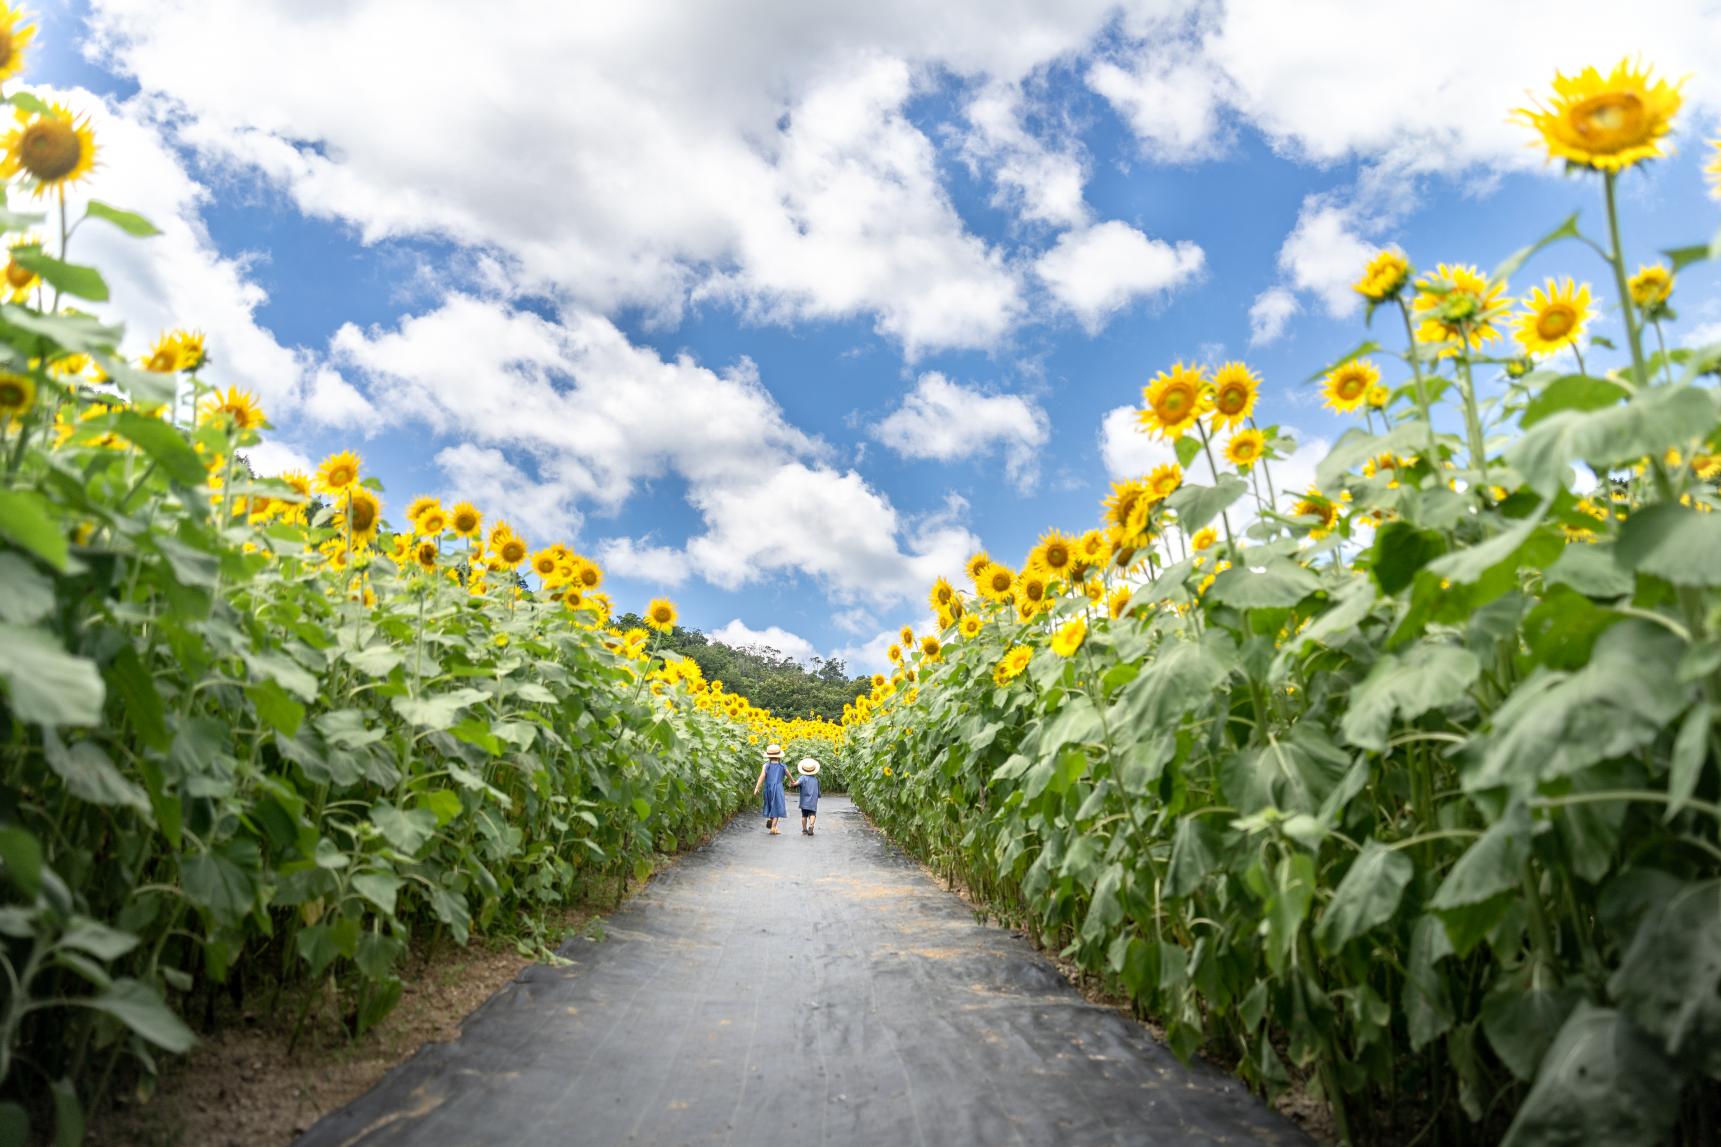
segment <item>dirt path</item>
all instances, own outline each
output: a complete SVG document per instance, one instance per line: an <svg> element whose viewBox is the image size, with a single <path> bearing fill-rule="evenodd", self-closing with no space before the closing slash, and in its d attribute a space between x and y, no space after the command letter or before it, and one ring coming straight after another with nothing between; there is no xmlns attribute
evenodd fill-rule
<svg viewBox="0 0 1721 1147"><path fill-rule="evenodd" d="M1098 1144L1309 1144L1300 1131L1214 1067L1182 1065L1127 1015L1086 1002L1024 939L975 922L971 911L880 836L844 798L825 798L817 837L803 837L792 818L781 837L768 837L755 817L746 817L662 876L606 923L606 939L569 941L570 968L532 967L468 1018L454 1043L429 1045L353 1104L324 1118L297 1142L302 1146L423 1144L447 1147L558 1144Z"/></svg>

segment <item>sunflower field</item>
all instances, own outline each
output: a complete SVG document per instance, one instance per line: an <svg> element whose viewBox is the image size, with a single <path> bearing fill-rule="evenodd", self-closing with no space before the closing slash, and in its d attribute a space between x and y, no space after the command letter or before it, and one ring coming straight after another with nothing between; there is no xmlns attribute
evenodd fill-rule
<svg viewBox="0 0 1721 1147"><path fill-rule="evenodd" d="M1711 1144L1721 1135L1721 489L1720 347L1668 350L1663 335L1681 270L1721 254L1716 241L1629 263L1615 191L1632 167L1656 158L1680 104L1678 88L1631 64L1559 78L1547 103L1517 113L1532 138L1598 192L1602 232L1569 220L1488 273L1460 263L1417 272L1403 251L1381 250L1356 281L1378 335L1320 372L1329 406L1357 419L1318 465L1316 489L1276 488L1274 465L1293 443L1254 417L1260 380L1247 365L1171 366L1144 388L1141 430L1173 442L1179 462L1116 486L1095 529L1047 532L1019 569L976 553L968 587L934 584L932 632L891 649L900 667L846 713L855 797L880 825L1003 919L1022 924L1159 1022L1178 1054L1213 1056L1268 1094L1296 1083L1328 1104L1341 1140L1372 1143ZM1513 299L1510 283L1555 243L1592 251L1601 287L1548 279ZM1603 305L1626 334L1621 347L1586 333ZM1711 172L1721 196L1721 141Z"/></svg>
<svg viewBox="0 0 1721 1147"><path fill-rule="evenodd" d="M693 661L656 655L651 632L611 630L601 569L559 543L530 547L518 531L469 504L417 498L389 531L379 485L351 452L328 457L313 475L256 476L244 459L269 424L251 393L203 383L211 348L192 330L164 333L138 362L120 353L122 331L98 314L109 293L99 269L75 262L78 230L113 226L145 243L156 230L146 219L94 199L68 219L67 188L92 176L98 143L86 119L21 92L9 96L17 122L4 141L2 228L12 234L0 312L0 1092L0 1143L52 1130L60 1143L79 1142L85 1111L123 1083L148 1090L161 1054L185 1051L220 993L239 998L294 982L323 985L341 1000L350 1032L363 1033L401 998L398 965L414 934L496 933L539 944L534 924L559 907L648 873L654 852L693 842L722 824L748 799L764 738L817 752L841 732L829 722L780 721L702 677ZM8 11L0 22L0 81L16 75L32 29ZM676 607L659 599L642 612L651 630L672 631Z"/></svg>

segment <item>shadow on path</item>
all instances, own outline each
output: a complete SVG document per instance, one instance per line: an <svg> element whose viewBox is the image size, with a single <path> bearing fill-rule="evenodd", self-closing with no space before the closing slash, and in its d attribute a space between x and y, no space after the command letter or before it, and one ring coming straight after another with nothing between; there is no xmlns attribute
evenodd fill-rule
<svg viewBox="0 0 1721 1147"><path fill-rule="evenodd" d="M572 939L561 950L573 967L533 966L469 1017L455 1043L428 1045L357 1101L319 1121L296 1146L619 1144L959 1145L992 1144L1309 1144L1300 1131L1215 1067L1182 1064L1129 1017L1086 1001L1023 938L975 922L972 912L869 826L845 797L826 797L816 837L801 836L793 812L776 838L749 814L660 876L605 923L605 940Z"/></svg>

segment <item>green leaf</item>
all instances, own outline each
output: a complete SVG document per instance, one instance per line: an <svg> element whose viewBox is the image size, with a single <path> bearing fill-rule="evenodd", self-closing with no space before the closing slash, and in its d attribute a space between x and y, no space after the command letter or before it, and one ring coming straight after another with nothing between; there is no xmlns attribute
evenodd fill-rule
<svg viewBox="0 0 1721 1147"><path fill-rule="evenodd" d="M1427 567L1431 573L1460 585L1474 584L1497 567L1515 562L1542 523L1547 511L1545 504L1534 513L1500 533L1478 544L1464 548L1431 561Z"/></svg>
<svg viewBox="0 0 1721 1147"><path fill-rule="evenodd" d="M16 553L0 553L0 622L18 625L30 625L43 619L53 610L55 598L53 583L29 562Z"/></svg>
<svg viewBox="0 0 1721 1147"><path fill-rule="evenodd" d="M1349 773L1351 760L1312 719L1304 719L1285 737L1269 736L1267 746L1237 751L1221 765L1221 788L1229 804L1246 816L1268 808L1294 813L1318 814L1327 798Z"/></svg>
<svg viewBox="0 0 1721 1147"><path fill-rule="evenodd" d="M1397 910L1404 890L1415 874L1415 867L1409 856L1369 839L1338 885L1314 932L1315 941L1326 951L1336 953L1353 939L1390 920Z"/></svg>
<svg viewBox="0 0 1721 1147"><path fill-rule="evenodd" d="M320 976L336 959L343 957L351 958L356 955L362 923L355 917L342 917L331 920L326 919L299 932L296 941L298 953L308 963L312 977Z"/></svg>
<svg viewBox="0 0 1721 1147"><path fill-rule="evenodd" d="M1193 435L1182 435L1174 442L1174 450L1180 466L1187 469L1201 452L1201 442Z"/></svg>
<svg viewBox="0 0 1721 1147"><path fill-rule="evenodd" d="M386 803L378 803L371 808L370 818L388 842L403 854L414 857L426 841L430 839L437 827L437 819L433 813L424 809L405 810Z"/></svg>
<svg viewBox="0 0 1721 1147"><path fill-rule="evenodd" d="M1582 996L1572 987L1552 988L1508 982L1492 992L1483 1004L1481 1019L1483 1030L1499 1058L1518 1079L1528 1082L1534 1078L1538 1066L1573 1007Z"/></svg>
<svg viewBox="0 0 1721 1147"><path fill-rule="evenodd" d="M1610 1147L1660 1147L1677 1116L1684 1073L1662 1055L1655 1043L1618 1012L1583 1001L1572 1011L1544 1057L1534 1083L1509 1128L1501 1147L1562 1147L1579 1144L1606 1144Z"/></svg>
<svg viewBox="0 0 1721 1147"><path fill-rule="evenodd" d="M1694 435L1715 423L1715 403L1709 392L1688 386L1663 386L1641 391L1622 404L1591 411L1566 410L1553 413L1535 424L1505 450L1505 460L1536 491L1547 498L1570 486L1573 462L1583 461L1599 474L1616 465L1630 465L1645 457L1661 457L1668 447L1687 444Z"/></svg>
<svg viewBox="0 0 1721 1147"><path fill-rule="evenodd" d="M143 814L149 814L150 806L147 794L141 787L121 774L102 747L93 741L78 741L67 748L56 735L44 736L44 755L50 767L65 783L68 791L79 799L103 806L129 807Z"/></svg>
<svg viewBox="0 0 1721 1147"><path fill-rule="evenodd" d="M1504 895L1519 886L1521 866L1530 854L1530 820L1524 804L1516 802L1456 861L1431 899L1428 907L1439 916L1458 955L1466 955L1492 925L1503 905Z"/></svg>
<svg viewBox="0 0 1721 1147"><path fill-rule="evenodd" d="M0 1143L13 1144L24 1144L30 1141L30 1122L27 1114L23 1107L15 1102L0 1102Z"/></svg>
<svg viewBox="0 0 1721 1147"><path fill-rule="evenodd" d="M118 930L91 919L80 917L74 919L62 935L59 942L62 946L86 953L104 962L110 962L133 950L139 944L139 937L131 933Z"/></svg>
<svg viewBox="0 0 1721 1147"><path fill-rule="evenodd" d="M1699 701L1686 716L1677 735L1669 761L1668 802L1664 819L1670 821L1681 812L1694 793L1707 757L1710 737L1715 714L1709 702Z"/></svg>
<svg viewBox="0 0 1721 1147"><path fill-rule="evenodd" d="M12 94L7 101L14 106L33 115L46 116L54 114L54 108L37 96L27 91L19 91Z"/></svg>
<svg viewBox="0 0 1721 1147"><path fill-rule="evenodd" d="M148 1042L171 1053L179 1054L188 1051L196 1041L191 1031L168 1007L154 988L134 979L122 978L114 981L111 987L99 995L82 1002L87 1006L115 1017L133 1032Z"/></svg>
<svg viewBox="0 0 1721 1147"><path fill-rule="evenodd" d="M316 703L320 696L318 677L285 655L245 649L240 654L253 676L272 681L303 702L310 704Z"/></svg>
<svg viewBox="0 0 1721 1147"><path fill-rule="evenodd" d="M1635 586L1634 577L1616 563L1613 543L1604 541L1591 544L1567 545L1558 557L1545 571L1544 579L1549 586L1564 585L1590 598L1613 599L1630 594Z"/></svg>
<svg viewBox="0 0 1721 1147"><path fill-rule="evenodd" d="M1309 570L1289 559L1270 559L1264 567L1258 568L1242 565L1220 572L1205 594L1209 603L1225 604L1239 609L1274 608L1290 608L1321 587L1320 580Z"/></svg>
<svg viewBox="0 0 1721 1147"><path fill-rule="evenodd" d="M1341 366L1363 356L1380 351L1380 344L1374 340L1365 340L1340 357L1330 362L1302 381L1304 386L1324 379L1327 374Z"/></svg>
<svg viewBox="0 0 1721 1147"><path fill-rule="evenodd" d="M115 351L123 334L123 327L105 325L89 315L45 314L18 305L0 303L0 319L29 333L42 336L69 352L99 355L106 359ZM127 384L125 388L136 399L137 391L128 383L131 375L149 373L129 370L117 362L104 361L103 365L112 377Z"/></svg>
<svg viewBox="0 0 1721 1147"><path fill-rule="evenodd" d="M1607 629L1596 641L1589 664L1574 674L1538 669L1520 684L1494 714L1480 760L1466 768L1462 781L1467 792L1507 786L1526 792L1546 781L1576 773L1600 761L1630 753L1651 742L1687 708L1692 690L1674 679L1683 642L1662 627L1637 619L1628 619Z"/></svg>
<svg viewBox="0 0 1721 1147"><path fill-rule="evenodd" d="M64 531L47 511L47 502L36 492L25 490L0 491L0 537L37 556L55 570L65 572L68 563L69 549Z"/></svg>
<svg viewBox="0 0 1721 1147"><path fill-rule="evenodd" d="M161 233L159 229L141 215L113 207L101 201L91 199L86 206L86 217L100 218L114 225L127 234L136 237L150 237Z"/></svg>
<svg viewBox="0 0 1721 1147"><path fill-rule="evenodd" d="M0 829L0 865L4 865L5 874L28 900L34 900L40 890L42 881L43 857L40 845L34 836L23 828L3 825Z"/></svg>
<svg viewBox="0 0 1721 1147"><path fill-rule="evenodd" d="M1712 244L1705 243L1663 250L1662 254L1671 262L1671 268L1676 274L1688 267L1712 258Z"/></svg>
<svg viewBox="0 0 1721 1147"><path fill-rule="evenodd" d="M1630 944L1608 984L1609 993L1635 1025L1661 1042L1662 1050L1675 1061L1694 1065L1712 1075L1721 1072L1721 881L1713 880L1698 884L1688 884L1653 906L1638 926Z"/></svg>
<svg viewBox="0 0 1721 1147"><path fill-rule="evenodd" d="M1575 212L1563 223L1534 242L1516 251L1494 269L1490 277L1490 283L1506 283L1533 256L1544 248L1566 239L1582 238L1577 223L1580 214Z"/></svg>
<svg viewBox="0 0 1721 1147"><path fill-rule="evenodd" d="M426 792L420 792L416 798L420 806L434 816L439 827L446 825L459 816L462 809L460 796L455 792L447 788Z"/></svg>
<svg viewBox="0 0 1721 1147"><path fill-rule="evenodd" d="M206 478L204 466L182 430L163 421L128 410L109 416L106 420L118 434L137 445L175 483L187 486L200 485Z"/></svg>
<svg viewBox="0 0 1721 1147"><path fill-rule="evenodd" d="M352 888L386 915L392 916L395 912L397 896L402 883L400 878L389 874L374 872L355 874L351 879Z"/></svg>
<svg viewBox="0 0 1721 1147"><path fill-rule="evenodd" d="M1174 899L1184 897L1196 890L1207 876L1221 867L1223 860L1223 843L1220 831L1209 819L1198 814L1190 814L1178 819L1165 881L1165 896Z"/></svg>
<svg viewBox="0 0 1721 1147"><path fill-rule="evenodd" d="M454 723L454 718L462 709L489 698L489 693L475 688L457 688L418 699L403 695L392 698L391 704L405 721L420 728L445 729Z"/></svg>
<svg viewBox="0 0 1721 1147"><path fill-rule="evenodd" d="M1426 431L1420 423L1408 422L1399 424L1385 434L1377 435L1356 427L1347 430L1316 466L1316 485L1323 490L1336 487L1345 473L1382 453L1402 454L1417 453L1426 448Z"/></svg>
<svg viewBox="0 0 1721 1147"><path fill-rule="evenodd" d="M1070 744L1098 743L1102 739L1104 728L1099 712L1089 698L1079 693L1071 696L1055 715L1042 723L1038 752L1043 756L1052 756Z"/></svg>
<svg viewBox="0 0 1721 1147"><path fill-rule="evenodd" d="M1355 745L1384 752L1395 713L1406 721L1413 721L1424 713L1461 702L1480 673L1480 662L1469 650L1454 646L1418 644L1402 655L1384 654L1376 662L1363 682L1354 689L1342 721L1343 735Z"/></svg>
<svg viewBox="0 0 1721 1147"><path fill-rule="evenodd" d="M181 883L189 899L195 904L209 911L216 920L231 925L250 912L256 898L256 889L249 873L224 852L203 852L180 858Z"/></svg>
<svg viewBox="0 0 1721 1147"><path fill-rule="evenodd" d="M55 1114L55 1147L82 1147L85 1137L85 1120L74 1082L69 1076L55 1081L51 1085Z"/></svg>
<svg viewBox="0 0 1721 1147"><path fill-rule="evenodd" d="M1248 483L1236 475L1222 474L1214 486L1184 485L1165 501L1166 508L1177 511L1179 527L1190 534L1209 523L1248 491Z"/></svg>
<svg viewBox="0 0 1721 1147"><path fill-rule="evenodd" d="M1418 917L1413 927L1401 1005L1406 1017L1411 1049L1417 1052L1451 1028L1454 1018L1447 980L1435 965L1454 951L1440 918L1430 915Z"/></svg>
<svg viewBox="0 0 1721 1147"><path fill-rule="evenodd" d="M1231 665L1212 645L1178 642L1167 652L1161 653L1136 679L1123 689L1108 714L1108 724L1118 736L1138 737L1178 721L1187 713L1211 702L1213 695L1230 675Z"/></svg>
<svg viewBox="0 0 1721 1147"><path fill-rule="evenodd" d="M295 736L302 724L306 713L305 707L293 698L275 681L266 679L247 686L245 691L262 722L287 737Z"/></svg>
<svg viewBox="0 0 1721 1147"><path fill-rule="evenodd" d="M385 642L379 642L363 649L344 652L342 656L350 664L368 676L375 678L387 677L392 671L404 661L404 654L397 648Z"/></svg>
<svg viewBox="0 0 1721 1147"><path fill-rule="evenodd" d="M107 284L98 270L93 267L67 263L38 251L14 250L11 257L20 265L40 276L46 282L64 293L93 302L106 302L110 296Z"/></svg>
<svg viewBox="0 0 1721 1147"><path fill-rule="evenodd" d="M1673 503L1660 503L1632 513L1621 529L1615 548L1616 560L1624 569L1649 573L1678 585L1707 587L1721 585L1721 516Z"/></svg>
<svg viewBox="0 0 1721 1147"><path fill-rule="evenodd" d="M1440 531L1420 529L1406 521L1392 521L1379 528L1369 556L1369 570L1382 591L1394 595L1411 584L1417 571L1447 551L1447 541Z"/></svg>
<svg viewBox="0 0 1721 1147"><path fill-rule="evenodd" d="M1608 380L1579 374L1558 377L1542 389L1526 406L1520 420L1520 428L1526 430L1550 416L1561 411L1591 411L1616 405L1630 393L1624 386Z"/></svg>

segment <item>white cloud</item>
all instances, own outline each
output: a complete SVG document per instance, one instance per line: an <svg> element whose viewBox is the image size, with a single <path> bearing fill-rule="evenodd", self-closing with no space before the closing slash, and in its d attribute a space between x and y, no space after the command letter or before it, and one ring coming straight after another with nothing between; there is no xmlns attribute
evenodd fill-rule
<svg viewBox="0 0 1721 1147"><path fill-rule="evenodd" d="M1024 220L1062 226L1082 226L1088 222L1089 214L1083 191L1087 176L1083 160L1072 143L1055 149L1028 132L1022 122L1022 91L1014 86L994 83L984 88L968 102L964 112L972 129L963 142L963 153L972 168L990 167L999 190L993 204L1013 209Z"/></svg>
<svg viewBox="0 0 1721 1147"><path fill-rule="evenodd" d="M844 661L851 674L890 674L896 668L889 659L887 652L890 646L899 642L901 625L875 633L867 641L843 647L834 655ZM904 624L912 624L911 620L905 620Z"/></svg>
<svg viewBox="0 0 1721 1147"><path fill-rule="evenodd" d="M371 402L334 369L323 365L313 373L303 407L304 413L315 422L368 436L375 433L377 412Z"/></svg>
<svg viewBox="0 0 1721 1147"><path fill-rule="evenodd" d="M599 562L609 573L671 587L682 585L692 573L691 564L684 553L674 548L625 537L604 539L598 546Z"/></svg>
<svg viewBox="0 0 1721 1147"><path fill-rule="evenodd" d="M271 477L290 471L310 474L315 468L309 457L300 450L275 438L266 438L261 442L238 453L258 476Z"/></svg>
<svg viewBox="0 0 1721 1147"><path fill-rule="evenodd" d="M1189 48L1156 42L1126 67L1106 59L1095 64L1086 72L1086 85L1108 101L1133 132L1149 158L1164 162L1185 162L1212 157L1224 149L1221 112L1228 83L1222 72Z"/></svg>
<svg viewBox="0 0 1721 1147"><path fill-rule="evenodd" d="M470 500L486 512L505 519L535 546L557 541L569 541L578 535L582 518L558 484L536 481L495 447L481 447L469 442L439 450L434 459L448 483L443 495L450 500Z"/></svg>
<svg viewBox="0 0 1721 1147"><path fill-rule="evenodd" d="M953 382L937 371L922 374L913 390L905 396L900 406L871 428L874 438L904 457L948 462L981 455L996 449L1004 453L1009 477L1024 489L1037 475L1036 452L1049 437L1049 419L1039 405L1019 395L992 395Z"/></svg>
<svg viewBox="0 0 1721 1147"><path fill-rule="evenodd" d="M1120 406L1108 411L1102 419L1099 438L1100 451L1108 476L1115 480L1139 477L1149 473L1158 466L1177 461L1173 445L1159 436L1143 432L1139 427L1136 407Z"/></svg>
<svg viewBox="0 0 1721 1147"><path fill-rule="evenodd" d="M769 648L804 664L819 656L817 648L809 640L773 624L761 630L752 629L736 618L721 627L706 634L708 639L740 649Z"/></svg>
<svg viewBox="0 0 1721 1147"><path fill-rule="evenodd" d="M68 251L72 262L98 265L110 288L110 302L93 309L127 326L126 347L139 353L162 331L182 327L202 330L207 335L210 358L204 381L221 386L238 385L256 394L274 423L289 422L301 391L304 362L257 322L256 312L267 300L266 292L249 277L248 257L228 258L217 251L200 216L209 199L207 190L191 178L177 154L162 136L155 103L143 98L113 103L83 89L34 88L41 98L61 101L89 116L98 142L98 165L91 181L69 189L67 215L75 222L92 196L146 216L162 233L147 239L136 239L97 219L78 227ZM14 201L13 210L46 209L47 201ZM45 237L57 229L57 217L40 227Z"/></svg>
<svg viewBox="0 0 1721 1147"><path fill-rule="evenodd" d="M1280 338L1291 317L1301 309L1294 292L1282 287L1274 287L1260 293L1252 304L1249 312L1252 346L1269 344Z"/></svg>
<svg viewBox="0 0 1721 1147"><path fill-rule="evenodd" d="M1712 321L1697 326L1684 333L1681 340L1683 346L1689 348L1705 348L1721 341L1721 321Z"/></svg>
<svg viewBox="0 0 1721 1147"><path fill-rule="evenodd" d="M1360 309L1363 300L1352 287L1369 258L1379 249L1379 244L1365 240L1358 232L1359 212L1354 205L1340 205L1323 196L1312 196L1304 201L1296 226L1284 242L1279 255L1278 263L1296 289L1313 293L1320 299L1329 315L1337 318L1348 317Z"/></svg>
<svg viewBox="0 0 1721 1147"><path fill-rule="evenodd" d="M861 635L876 624L876 619L872 613L865 609L859 607L834 611L831 619L834 625L843 632L853 635Z"/></svg>
<svg viewBox="0 0 1721 1147"><path fill-rule="evenodd" d="M1035 271L1055 298L1091 333L1097 333L1114 314L1138 298L1167 292L1200 273L1206 259L1201 248L1188 240L1172 244L1150 237L1120 221L1108 221L1086 229L1066 232L1035 264Z"/></svg>

